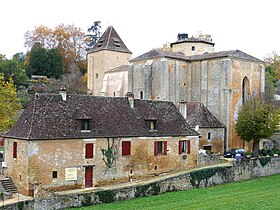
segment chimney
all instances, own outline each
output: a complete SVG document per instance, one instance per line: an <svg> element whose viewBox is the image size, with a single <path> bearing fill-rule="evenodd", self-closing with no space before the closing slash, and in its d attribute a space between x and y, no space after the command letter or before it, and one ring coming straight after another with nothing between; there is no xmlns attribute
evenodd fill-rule
<svg viewBox="0 0 280 210"><path fill-rule="evenodd" d="M134 108L134 94L131 92L127 92L125 96L127 99L128 97L128 101L131 108Z"/></svg>
<svg viewBox="0 0 280 210"><path fill-rule="evenodd" d="M179 33L177 36L178 41L183 40L188 38L188 34L186 33Z"/></svg>
<svg viewBox="0 0 280 210"><path fill-rule="evenodd" d="M65 88L61 88L59 92L59 93L61 96L63 101L66 101L67 97L67 93Z"/></svg>

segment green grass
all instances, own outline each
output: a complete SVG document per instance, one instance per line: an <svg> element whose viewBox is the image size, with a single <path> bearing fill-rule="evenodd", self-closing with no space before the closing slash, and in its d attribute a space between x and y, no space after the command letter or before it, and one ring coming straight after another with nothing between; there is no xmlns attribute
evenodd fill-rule
<svg viewBox="0 0 280 210"><path fill-rule="evenodd" d="M220 209L251 209L267 209L280 209L280 174L267 177L259 178L251 180L227 184L201 189L197 189L166 193L161 195L141 198L107 204L101 204L89 207L77 208L83 210L132 210L152 209L156 210L197 209L211 209L215 210Z"/></svg>

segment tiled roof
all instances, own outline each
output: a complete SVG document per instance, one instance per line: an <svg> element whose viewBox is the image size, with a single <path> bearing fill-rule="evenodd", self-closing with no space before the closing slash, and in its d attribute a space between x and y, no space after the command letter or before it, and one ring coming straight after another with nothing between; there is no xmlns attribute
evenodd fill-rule
<svg viewBox="0 0 280 210"><path fill-rule="evenodd" d="M151 59L164 57L169 58L184 60L189 61L197 61L211 59L227 57L236 58L254 61L257 62L264 62L250 55L239 50L235 50L223 51L217 52L205 53L201 55L185 56L183 53L179 52L173 52L156 49L154 49L135 58L130 61L134 62L132 61L146 60Z"/></svg>
<svg viewBox="0 0 280 210"><path fill-rule="evenodd" d="M131 60L132 62L135 61L150 59L157 58L161 58L163 57L177 59L183 60L187 60L187 58L183 53L179 52L174 52L166 51L158 49L154 49L137 57Z"/></svg>
<svg viewBox="0 0 280 210"><path fill-rule="evenodd" d="M155 101L134 99L134 108L131 108L127 98L121 97L98 97L86 95L67 95L67 100L64 102L59 94L35 94L34 98L29 104L13 128L4 135L7 137L32 140L39 139L60 139L110 137L127 137L140 136L144 137L153 136L181 136L198 135L187 123L172 102L164 101ZM90 132L81 132L81 119L88 119L90 126ZM152 120L156 120L156 131L150 131L146 120Z"/></svg>
<svg viewBox="0 0 280 210"><path fill-rule="evenodd" d="M119 72L124 71L128 71L131 67L131 65L123 65L119 66L115 68L111 69L107 71L106 72L106 73Z"/></svg>
<svg viewBox="0 0 280 210"><path fill-rule="evenodd" d="M202 103L198 102L183 102L186 103L187 113L187 121L192 128L193 128L197 125L202 128L223 128L224 126Z"/></svg>
<svg viewBox="0 0 280 210"><path fill-rule="evenodd" d="M185 42L189 42L194 43L198 42L203 43L210 44L214 46L216 44L214 43L213 43L210 41L206 39L203 39L192 37L188 38L182 40L179 40L173 43L171 43L171 47L176 44L177 44Z"/></svg>
<svg viewBox="0 0 280 210"><path fill-rule="evenodd" d="M89 53L103 50L107 50L121 52L128 53L132 54L132 53L126 46L118 34L112 26L109 26L98 41L94 46L89 52Z"/></svg>
<svg viewBox="0 0 280 210"><path fill-rule="evenodd" d="M239 50L230 50L228 51L223 51L217 52L205 53L201 55L199 55L187 56L187 59L191 61L203 60L210 59L226 57L238 58L248 60L259 62L264 62L246 53Z"/></svg>

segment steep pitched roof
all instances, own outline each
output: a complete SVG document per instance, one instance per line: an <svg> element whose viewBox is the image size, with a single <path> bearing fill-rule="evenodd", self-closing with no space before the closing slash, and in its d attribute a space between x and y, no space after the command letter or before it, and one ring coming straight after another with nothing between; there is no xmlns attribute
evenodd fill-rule
<svg viewBox="0 0 280 210"><path fill-rule="evenodd" d="M205 53L201 55L199 55L187 56L187 59L191 61L203 60L217 58L229 57L233 58L237 58L242 59L249 60L257 62L264 62L242 51L238 50L230 50L228 51L223 51L217 52Z"/></svg>
<svg viewBox="0 0 280 210"><path fill-rule="evenodd" d="M109 26L98 41L94 46L89 52L89 53L103 50L107 50L121 52L128 53L132 54L132 53L126 46L116 31L113 27L114 26Z"/></svg>
<svg viewBox="0 0 280 210"><path fill-rule="evenodd" d="M164 58L162 57L169 58L184 60L187 60L187 58L183 53L179 52L174 52L166 51L158 49L154 49L137 57L131 60L132 62L135 61L151 59L156 58Z"/></svg>
<svg viewBox="0 0 280 210"><path fill-rule="evenodd" d="M197 124L198 126L202 128L223 128L224 126L202 103L198 102L183 102L186 104L187 114L187 121L193 129Z"/></svg>
<svg viewBox="0 0 280 210"><path fill-rule="evenodd" d="M184 42L199 43L203 43L210 44L214 46L216 44L206 39L197 38L193 37L189 37L191 38L182 39L184 40L179 40L173 43L171 43L171 47L176 44L179 44Z"/></svg>
<svg viewBox="0 0 280 210"><path fill-rule="evenodd" d="M68 95L65 102L59 94L35 94L35 96L29 104L15 125L5 136L7 137L32 140L41 139L60 139L110 137L127 137L140 136L144 137L153 136L181 136L198 135L198 133L191 129L180 113L178 111L173 103L168 101L134 100L134 108L131 108L127 98L107 97L98 97L86 95ZM88 119L90 126L90 132L81 132L81 119ZM157 120L156 124L157 130L152 132L147 125L147 120Z"/></svg>

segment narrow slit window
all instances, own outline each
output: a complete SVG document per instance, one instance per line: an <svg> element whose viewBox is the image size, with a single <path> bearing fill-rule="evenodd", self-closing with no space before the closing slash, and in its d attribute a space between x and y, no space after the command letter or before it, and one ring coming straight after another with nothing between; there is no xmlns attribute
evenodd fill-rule
<svg viewBox="0 0 280 210"><path fill-rule="evenodd" d="M53 179L57 179L58 175L57 171L53 171L52 173L52 177Z"/></svg>

